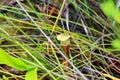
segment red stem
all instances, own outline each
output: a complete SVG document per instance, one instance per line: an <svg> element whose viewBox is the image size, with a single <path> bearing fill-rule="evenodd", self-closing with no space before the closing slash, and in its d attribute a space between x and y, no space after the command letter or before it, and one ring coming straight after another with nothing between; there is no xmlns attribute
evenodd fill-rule
<svg viewBox="0 0 120 80"><path fill-rule="evenodd" d="M68 58L69 56L69 45L67 46L62 46L62 48L67 56ZM64 66L69 66L70 65L64 57L63 56L62 61L64 64Z"/></svg>

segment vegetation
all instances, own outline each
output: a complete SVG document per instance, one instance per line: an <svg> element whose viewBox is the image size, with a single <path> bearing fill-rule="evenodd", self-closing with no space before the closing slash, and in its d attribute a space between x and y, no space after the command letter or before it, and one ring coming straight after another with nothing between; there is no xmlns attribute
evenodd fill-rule
<svg viewBox="0 0 120 80"><path fill-rule="evenodd" d="M0 0L0 58L0 80L120 80L120 63L119 59L120 55L120 33L119 29L120 19L120 12L119 8L120 2L119 0Z"/></svg>

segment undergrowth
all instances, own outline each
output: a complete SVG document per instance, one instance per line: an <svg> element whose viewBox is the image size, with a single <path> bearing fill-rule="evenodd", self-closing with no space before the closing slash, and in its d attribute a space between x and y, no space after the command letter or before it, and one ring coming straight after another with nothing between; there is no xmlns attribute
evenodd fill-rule
<svg viewBox="0 0 120 80"><path fill-rule="evenodd" d="M118 2L111 0L71 0L47 0L49 1L43 0L12 0L4 1L4 0L0 2L1 6L0 7L0 67L0 72L1 80L108 80L110 79L115 80L119 80L120 76L120 72L119 70L120 66L119 60L120 55L119 53L120 49L119 44L120 44L119 27L120 19L119 21L120 14L119 7L116 6ZM60 36L60 40L59 37L57 37Z"/></svg>

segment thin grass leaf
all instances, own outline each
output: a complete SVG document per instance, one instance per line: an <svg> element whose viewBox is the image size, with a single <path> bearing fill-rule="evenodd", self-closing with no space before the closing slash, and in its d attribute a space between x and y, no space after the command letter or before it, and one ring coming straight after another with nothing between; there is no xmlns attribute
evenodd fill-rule
<svg viewBox="0 0 120 80"><path fill-rule="evenodd" d="M113 76L109 74L102 73L102 75L109 78L113 80L120 80L120 79Z"/></svg>
<svg viewBox="0 0 120 80"><path fill-rule="evenodd" d="M15 69L24 71L25 69L25 71L28 70L32 69L34 67L29 65L27 64L26 64L21 60L18 58L16 58L10 55L2 49L0 47L0 60L2 63L7 65Z"/></svg>
<svg viewBox="0 0 120 80"><path fill-rule="evenodd" d="M37 77L37 68L35 68L33 69L28 71L25 76L25 80L38 80Z"/></svg>

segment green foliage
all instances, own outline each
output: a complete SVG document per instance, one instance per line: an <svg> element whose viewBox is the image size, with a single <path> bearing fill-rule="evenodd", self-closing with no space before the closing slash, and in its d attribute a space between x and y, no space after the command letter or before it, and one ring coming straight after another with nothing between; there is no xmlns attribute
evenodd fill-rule
<svg viewBox="0 0 120 80"><path fill-rule="evenodd" d="M101 4L101 8L105 14L105 15L114 19L115 19L116 22L120 23L120 12L116 7L114 2L112 1L114 0L109 0L105 1L105 2Z"/></svg>
<svg viewBox="0 0 120 80"><path fill-rule="evenodd" d="M36 68L29 64L25 64L23 61L18 58L16 58L10 55L2 49L0 47L0 52L1 56L0 54L0 60L2 64L5 64L9 66L18 70L27 71L28 71L26 74L26 80L37 80L37 68Z"/></svg>
<svg viewBox="0 0 120 80"><path fill-rule="evenodd" d="M18 58L16 58L10 55L2 49L0 47L0 59L1 63L5 64L9 66L18 70L27 71L25 70L30 70L34 67L32 65L26 64L21 60Z"/></svg>
<svg viewBox="0 0 120 80"><path fill-rule="evenodd" d="M120 10L117 9L114 2L112 1L114 0L109 0L105 1L105 2L101 4L101 8L105 14L105 15L114 19L115 19L116 22L120 23ZM111 43L114 48L119 49L120 49L120 45L119 47L120 43L120 40L118 39L116 39L111 42ZM117 35L119 35L118 33Z"/></svg>
<svg viewBox="0 0 120 80"><path fill-rule="evenodd" d="M120 49L120 39L115 39L117 40L113 40L112 43L111 43L114 48L119 49Z"/></svg>
<svg viewBox="0 0 120 80"><path fill-rule="evenodd" d="M33 69L28 71L25 76L25 80L38 80L37 77L37 68L35 68Z"/></svg>
<svg viewBox="0 0 120 80"><path fill-rule="evenodd" d="M115 11L116 13L116 8L114 3L113 0L109 0L101 4L101 8L105 14L106 15L109 17L112 17L110 16L114 15Z"/></svg>
<svg viewBox="0 0 120 80"><path fill-rule="evenodd" d="M19 7L13 6L1 7L1 10L6 11L6 13L0 13L0 17L1 21L0 28L1 31L0 36L0 55L0 64L5 64L15 69L22 71L26 71L26 75L22 74L13 76L12 72L7 73L1 70L5 75L5 79L10 78L19 78L24 79L24 75L25 76L25 80L37 80L37 74L39 78L39 80L48 78L51 80L68 80L72 79L74 80L77 73L78 78L76 76L76 79L81 79L83 78L85 80L89 77L94 79L106 79L101 73L105 72L109 73L108 68L106 71L106 65L110 66L109 65L107 58L104 58L105 54L109 55L110 51L106 45L111 45L105 42L109 42L113 39L114 35L111 38L111 30L106 27L107 23L108 25L109 27L108 19L113 21L114 20L119 23L120 23L120 19L119 21L120 16L120 12L116 7L114 0L109 0L105 1L101 0L77 0L79 1L71 0L67 0L70 1L64 0L51 0L47 1L54 4L47 5L50 3L44 3L44 4L40 2L35 2L40 0L30 1L32 0L26 0L25 3L18 0L17 1ZM70 55L64 55L61 45L56 38L56 34L57 35L61 33L70 34L71 38L70 39L70 45L69 47ZM104 13L108 18L109 19L104 18L102 13L97 14L97 10L99 13L99 6L98 8L95 6L99 5L94 2L104 2L100 5L100 6ZM113 47L119 50L120 49L119 44L120 44L120 40L116 39L111 43ZM2 48L4 48L9 51L20 56L16 58L3 50ZM68 60L70 65L71 66L67 66L63 65L64 61L62 61L65 57L67 62ZM118 55L114 56L114 53L113 53L109 56L113 56L112 58L116 58L120 56ZM89 70L83 69L84 67L87 68L87 67L92 68ZM115 31L114 30L115 34L119 35L120 34ZM53 12L52 16L51 14L50 16L49 12ZM66 30L67 28L67 24L70 29ZM66 16L67 8L68 9L68 13ZM102 76L95 76L99 74ZM96 65L97 62L101 62L99 63ZM101 55L100 53L105 53ZM66 5L69 3L69 6ZM92 4L96 4L97 5L92 5ZM108 35L106 34L110 34L110 36ZM105 43L101 43L101 41L103 42ZM94 76L93 74L94 72L95 74ZM116 29L118 29L117 26ZM5 40L6 42L3 41ZM102 64L103 66L100 65ZM105 68L104 66L105 63Z"/></svg>

